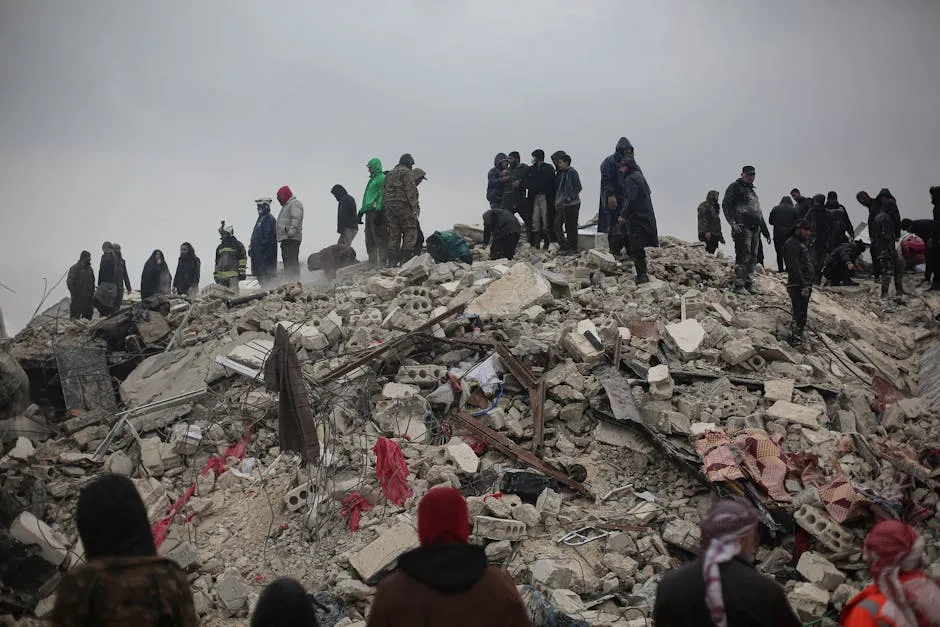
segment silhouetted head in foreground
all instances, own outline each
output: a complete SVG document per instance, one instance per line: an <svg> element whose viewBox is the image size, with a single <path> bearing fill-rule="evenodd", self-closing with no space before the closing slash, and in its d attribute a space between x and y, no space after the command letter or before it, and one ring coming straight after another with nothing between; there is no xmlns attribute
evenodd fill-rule
<svg viewBox="0 0 940 627"><path fill-rule="evenodd" d="M300 583L290 578L279 578L266 587L261 594L250 623L251 627L317 627L318 623L313 605L310 601L306 591Z"/></svg>
<svg viewBox="0 0 940 627"><path fill-rule="evenodd" d="M146 509L137 490L131 480L121 475L109 474L94 480L81 490L77 506L76 519L79 534L85 549L86 558L90 560L112 557L137 557L156 556L156 551Z"/></svg>

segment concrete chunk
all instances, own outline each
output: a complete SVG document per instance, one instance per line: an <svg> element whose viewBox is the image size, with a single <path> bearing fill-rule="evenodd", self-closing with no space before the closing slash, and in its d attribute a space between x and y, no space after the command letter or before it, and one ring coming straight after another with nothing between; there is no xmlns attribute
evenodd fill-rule
<svg viewBox="0 0 940 627"><path fill-rule="evenodd" d="M822 413L819 409L812 408L786 401L779 400L767 410L767 416L772 419L781 420L792 423L815 429L819 427L818 420Z"/></svg>
<svg viewBox="0 0 940 627"><path fill-rule="evenodd" d="M473 534L478 537L495 540L520 540L526 536L526 526L524 522L513 520L508 520L486 516L477 516L474 520Z"/></svg>
<svg viewBox="0 0 940 627"><path fill-rule="evenodd" d="M37 545L44 559L54 565L59 566L66 560L69 554L66 539L51 529L47 524L37 518L28 511L23 511L14 521L10 528L10 535L24 545Z"/></svg>
<svg viewBox="0 0 940 627"><path fill-rule="evenodd" d="M589 320L582 320L577 325L575 330L565 333L562 339L562 345L570 356L576 360L588 363L596 362L604 358L604 350L596 346L585 334L590 334L596 342L600 342L600 336L593 322Z"/></svg>
<svg viewBox="0 0 940 627"><path fill-rule="evenodd" d="M218 578L215 585L215 591L219 599L221 605L221 609L229 616L234 616L248 604L248 598L251 591L249 586L237 569L230 567L223 572Z"/></svg>
<svg viewBox="0 0 940 627"><path fill-rule="evenodd" d="M795 569L806 578L809 582L817 585L829 591L834 591L846 581L846 575L836 568L828 559L817 553L810 551L806 551L801 556Z"/></svg>
<svg viewBox="0 0 940 627"><path fill-rule="evenodd" d="M649 386L649 392L653 399L658 400L667 400L671 399L674 391L674 383L667 365L662 364L651 367L648 372L647 379Z"/></svg>
<svg viewBox="0 0 940 627"><path fill-rule="evenodd" d="M471 447L460 438L454 437L444 447L447 458L456 466L459 471L468 474L476 473L479 467L479 459Z"/></svg>
<svg viewBox="0 0 940 627"><path fill-rule="evenodd" d="M764 398L770 401L783 401L790 402L792 399L795 382L791 379L769 379L764 381Z"/></svg>
<svg viewBox="0 0 940 627"><path fill-rule="evenodd" d="M330 339L316 327L312 325L300 324L289 321L281 321L277 324L289 333L292 342L301 346L305 349L313 351L322 351L330 346Z"/></svg>
<svg viewBox="0 0 940 627"><path fill-rule="evenodd" d="M663 531L662 537L664 541L679 547L691 553L698 553L701 540L700 527L692 522L680 519L675 519L667 523Z"/></svg>
<svg viewBox="0 0 940 627"><path fill-rule="evenodd" d="M748 338L741 338L724 343L721 352L721 359L729 365L734 366L743 363L757 355L757 350Z"/></svg>
<svg viewBox="0 0 940 627"><path fill-rule="evenodd" d="M350 563L364 581L369 582L379 573L395 561L401 554L418 546L419 540L416 531L412 526L405 524L400 524L385 532L350 559Z"/></svg>
<svg viewBox="0 0 940 627"><path fill-rule="evenodd" d="M505 276L488 285L485 292L470 301L465 312L467 316L476 315L483 317L515 316L530 307L547 303L552 300L551 284L538 270L528 263L516 263Z"/></svg>
<svg viewBox="0 0 940 627"><path fill-rule="evenodd" d="M239 363L252 368L259 369L263 368L264 363L267 357L273 350L274 344L273 340L254 339L244 344L237 346L229 352L228 358Z"/></svg>
<svg viewBox="0 0 940 627"><path fill-rule="evenodd" d="M802 582L796 584L788 596L790 602L799 619L805 623L816 619L824 614L827 608L830 598L830 593L814 584Z"/></svg>
<svg viewBox="0 0 940 627"><path fill-rule="evenodd" d="M667 336L671 343L678 351L683 361L687 361L698 357L702 345L706 336L706 331L698 321L694 318L689 318L680 322L667 325L666 330Z"/></svg>

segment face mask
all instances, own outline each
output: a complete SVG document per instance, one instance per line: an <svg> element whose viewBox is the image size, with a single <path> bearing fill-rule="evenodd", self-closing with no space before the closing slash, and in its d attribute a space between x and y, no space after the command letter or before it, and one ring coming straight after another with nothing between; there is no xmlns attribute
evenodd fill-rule
<svg viewBox="0 0 940 627"><path fill-rule="evenodd" d="M535 159L534 156L531 160L531 164L534 165L537 163L536 157Z"/></svg>

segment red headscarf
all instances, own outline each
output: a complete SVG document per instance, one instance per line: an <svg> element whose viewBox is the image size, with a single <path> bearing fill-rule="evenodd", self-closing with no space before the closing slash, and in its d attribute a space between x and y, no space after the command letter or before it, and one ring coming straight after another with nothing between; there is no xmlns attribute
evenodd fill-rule
<svg viewBox="0 0 940 627"><path fill-rule="evenodd" d="M451 487L438 487L430 490L421 500L418 507L418 532L421 545L448 544L467 544L470 533L469 522L469 516L466 500L460 492Z"/></svg>
<svg viewBox="0 0 940 627"><path fill-rule="evenodd" d="M293 194L289 186L284 185L277 192L276 196L278 201L282 206L288 202L293 195Z"/></svg>

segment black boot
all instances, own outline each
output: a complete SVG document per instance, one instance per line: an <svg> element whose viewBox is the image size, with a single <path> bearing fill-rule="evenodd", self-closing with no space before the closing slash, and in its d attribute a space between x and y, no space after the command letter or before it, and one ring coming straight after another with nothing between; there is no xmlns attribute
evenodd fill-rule
<svg viewBox="0 0 940 627"><path fill-rule="evenodd" d="M528 241L530 246L534 248L538 248L538 243L539 235L536 231L529 231Z"/></svg>
<svg viewBox="0 0 940 627"><path fill-rule="evenodd" d="M634 263L636 274L636 282L638 285L645 284L650 282L647 269L647 261L645 257L639 257L634 259Z"/></svg>

